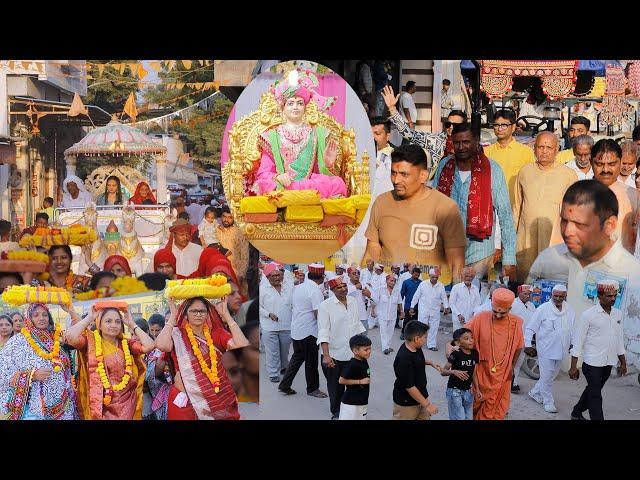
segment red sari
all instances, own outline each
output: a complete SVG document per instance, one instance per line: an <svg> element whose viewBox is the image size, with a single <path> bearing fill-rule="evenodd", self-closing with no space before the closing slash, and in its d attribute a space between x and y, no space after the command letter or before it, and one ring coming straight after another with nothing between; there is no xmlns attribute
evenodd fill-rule
<svg viewBox="0 0 640 480"><path fill-rule="evenodd" d="M130 203L137 205L142 205L144 201L149 200L155 205L158 202L152 192L151 188L149 186L146 182L140 182L137 186L134 195L130 199ZM140 190L143 185L147 186L149 192L148 196L143 198L140 194Z"/></svg>
<svg viewBox="0 0 640 480"><path fill-rule="evenodd" d="M184 407L180 407L173 402L180 393L178 388L172 385L168 400L168 420L240 420L237 398L222 362L222 357L232 337L224 328L219 316L211 304L206 302L208 313L207 323L209 327L217 358L217 374L220 382L217 393L207 376L203 372L194 353L186 332L186 301L180 307L178 313L178 326L173 329L172 336L174 347L171 353L171 358L176 371L180 373L181 378L188 400ZM206 342L198 337L196 337L200 351L207 365L212 365Z"/></svg>

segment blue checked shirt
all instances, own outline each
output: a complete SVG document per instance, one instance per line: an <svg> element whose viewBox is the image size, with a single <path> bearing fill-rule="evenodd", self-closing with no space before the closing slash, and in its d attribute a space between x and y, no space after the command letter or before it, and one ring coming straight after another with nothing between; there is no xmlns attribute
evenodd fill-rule
<svg viewBox="0 0 640 480"><path fill-rule="evenodd" d="M503 249L502 256L502 265L515 265L516 236L508 190L502 168L494 161L489 158L491 167L492 201L494 210L494 220L491 237L483 240L475 240L468 237L465 253L465 264L468 265L493 255L495 251L495 244L496 214L500 222ZM451 194L451 198L458 204L464 225L467 225L467 216L468 198L471 175L463 183L456 165ZM433 179L433 188L437 188L441 173L444 166L451 157L443 158L439 164Z"/></svg>

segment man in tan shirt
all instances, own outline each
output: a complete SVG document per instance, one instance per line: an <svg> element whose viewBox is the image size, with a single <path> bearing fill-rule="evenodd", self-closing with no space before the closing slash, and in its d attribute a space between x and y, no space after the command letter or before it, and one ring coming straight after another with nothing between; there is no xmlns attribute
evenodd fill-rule
<svg viewBox="0 0 640 480"><path fill-rule="evenodd" d="M514 191L513 217L517 233L516 253L518 281L523 284L528 275L530 267L540 252L548 247L554 223L558 221L562 199L567 188L578 180L577 174L569 168L555 161L558 150L558 140L554 133L544 131L537 135L534 150L536 159L535 163L524 165L517 175Z"/></svg>
<svg viewBox="0 0 640 480"><path fill-rule="evenodd" d="M367 244L364 259L390 263L410 262L419 264L448 266L455 282L459 281L464 262L466 239L465 229L456 202L440 192L425 185L428 175L426 154L420 147L410 144L396 148L391 155L391 181L395 190L380 195L372 205L368 227L365 233Z"/></svg>

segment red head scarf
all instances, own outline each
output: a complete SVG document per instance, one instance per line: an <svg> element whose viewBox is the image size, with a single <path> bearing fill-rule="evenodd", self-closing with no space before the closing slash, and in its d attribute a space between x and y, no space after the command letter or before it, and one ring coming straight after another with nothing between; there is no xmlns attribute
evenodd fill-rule
<svg viewBox="0 0 640 480"><path fill-rule="evenodd" d="M137 205L141 205L145 200L152 200L153 204L157 204L157 201L149 185L145 182L140 182L137 186L134 195L131 197L130 202ZM143 185L147 186L149 190L149 195L145 198L141 197L140 190Z"/></svg>
<svg viewBox="0 0 640 480"><path fill-rule="evenodd" d="M175 256L172 252L171 247L166 247L160 249L155 252L153 261L154 271L157 271L158 265L164 263L169 263L176 271L176 260Z"/></svg>
<svg viewBox="0 0 640 480"><path fill-rule="evenodd" d="M118 255L113 255L108 257L105 261L103 270L107 271L111 271L114 266L118 264L124 269L128 276L131 276L132 272L130 268L129 264L126 258L122 256Z"/></svg>
<svg viewBox="0 0 640 480"><path fill-rule="evenodd" d="M201 254L198 268L195 272L191 274L191 278L207 277L215 273L222 273L229 277L239 288L240 284L229 260L217 249L212 247L213 248L205 248Z"/></svg>
<svg viewBox="0 0 640 480"><path fill-rule="evenodd" d="M198 298L204 302L207 312L206 321L210 329L211 330L220 328L224 329L223 323L213 305L207 300L203 298ZM177 327L182 329L187 321L187 307L192 304L192 300L187 300L182 302L178 308L177 317Z"/></svg>

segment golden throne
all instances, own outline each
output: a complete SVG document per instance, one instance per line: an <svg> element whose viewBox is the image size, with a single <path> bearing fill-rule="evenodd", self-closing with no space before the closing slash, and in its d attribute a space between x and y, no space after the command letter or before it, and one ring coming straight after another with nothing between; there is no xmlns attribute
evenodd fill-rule
<svg viewBox="0 0 640 480"><path fill-rule="evenodd" d="M138 170L128 166L113 166L105 165L94 169L87 177L85 183L86 189L90 192L94 199L105 192L106 181L108 177L113 176L118 177L125 192L130 196L134 196L133 195L138 184L143 181L149 182Z"/></svg>
<svg viewBox="0 0 640 480"><path fill-rule="evenodd" d="M352 225L320 226L321 222L307 223L292 223L285 221L283 209L278 209L278 221L270 223L252 223L246 220L240 208L242 199L248 196L251 189L251 178L258 168L261 156L258 140L261 134L267 130L284 122L274 95L268 92L262 94L258 110L236 121L228 134L229 159L222 169L222 180L227 201L238 226L255 247L272 257L287 263L310 262L329 256L341 247L345 238L350 238L356 231L366 209L359 208L356 222ZM324 127L337 142L338 152L334 170L345 182L350 197L370 194L369 157L365 150L362 155L362 161L358 161L355 142L355 132L351 129L347 130L332 117L320 111L314 102L309 102L306 108L304 120L310 124Z"/></svg>

